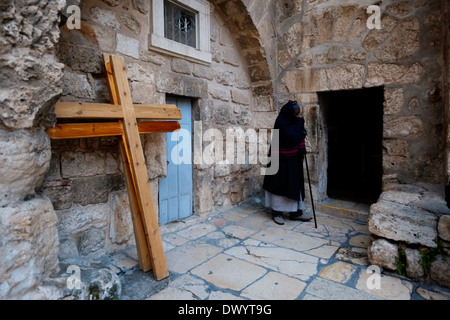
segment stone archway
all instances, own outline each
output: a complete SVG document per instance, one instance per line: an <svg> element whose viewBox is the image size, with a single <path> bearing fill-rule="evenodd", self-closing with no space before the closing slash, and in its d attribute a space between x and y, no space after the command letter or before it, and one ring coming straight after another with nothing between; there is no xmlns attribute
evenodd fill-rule
<svg viewBox="0 0 450 320"><path fill-rule="evenodd" d="M240 49L251 79L253 92L257 96L271 96L274 92L272 81L272 77L267 58L267 54L263 44L263 40L246 5L240 0L210 0L235 39L237 44Z"/></svg>

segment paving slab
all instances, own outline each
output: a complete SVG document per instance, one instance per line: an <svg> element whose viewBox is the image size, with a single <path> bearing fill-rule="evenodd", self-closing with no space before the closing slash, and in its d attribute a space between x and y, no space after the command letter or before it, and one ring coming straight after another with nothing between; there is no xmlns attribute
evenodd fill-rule
<svg viewBox="0 0 450 320"><path fill-rule="evenodd" d="M277 272L269 272L265 276L243 290L242 296L254 300L294 300L300 295L306 286L306 283Z"/></svg>
<svg viewBox="0 0 450 320"><path fill-rule="evenodd" d="M238 258L284 274L302 280L307 280L317 273L319 261L319 258L289 249L276 247L275 248L267 247L243 246L236 246L224 252L225 253Z"/></svg>
<svg viewBox="0 0 450 320"><path fill-rule="evenodd" d="M324 300L380 300L381 298L371 294L365 292L333 281L317 277L310 283L306 289L306 293Z"/></svg>
<svg viewBox="0 0 450 320"><path fill-rule="evenodd" d="M170 273L172 272L180 274L185 274L191 269L208 260L223 250L216 246L201 242L191 242L175 248L166 253L166 258Z"/></svg>
<svg viewBox="0 0 450 320"><path fill-rule="evenodd" d="M196 275L215 286L226 289L240 291L267 273L267 270L254 264L248 262L225 254L221 254L192 270L192 274Z"/></svg>

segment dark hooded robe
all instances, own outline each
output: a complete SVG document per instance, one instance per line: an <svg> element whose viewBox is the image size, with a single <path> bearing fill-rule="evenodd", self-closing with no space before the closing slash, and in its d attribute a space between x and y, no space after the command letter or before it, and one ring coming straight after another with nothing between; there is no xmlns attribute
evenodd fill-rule
<svg viewBox="0 0 450 320"><path fill-rule="evenodd" d="M273 195L280 196L299 202L305 200L305 193L303 167L303 159L305 152L305 143L306 131L304 125L304 119L295 115L295 110L299 108L298 103L294 101L290 101L283 106L275 122L274 129L279 129L279 150L271 149L271 156L275 156L278 152L279 160L279 171L274 175L266 175L264 178L263 189L267 191Z"/></svg>

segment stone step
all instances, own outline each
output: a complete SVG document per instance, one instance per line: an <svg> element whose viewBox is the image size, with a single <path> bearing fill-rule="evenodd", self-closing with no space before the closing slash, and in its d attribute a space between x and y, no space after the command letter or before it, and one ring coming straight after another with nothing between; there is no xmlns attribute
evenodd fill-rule
<svg viewBox="0 0 450 320"><path fill-rule="evenodd" d="M362 203L357 203L348 201L333 199L328 198L320 203L316 204L316 210L320 212L336 216L343 218L355 220L363 222L367 222L370 205Z"/></svg>

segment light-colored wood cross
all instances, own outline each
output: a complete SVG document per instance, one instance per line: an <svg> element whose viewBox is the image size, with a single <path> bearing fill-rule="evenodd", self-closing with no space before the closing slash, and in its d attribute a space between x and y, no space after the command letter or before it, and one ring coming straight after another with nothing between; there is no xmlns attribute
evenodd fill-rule
<svg viewBox="0 0 450 320"><path fill-rule="evenodd" d="M112 122L72 123L56 124L56 126L47 130L51 139L67 139L112 136L121 136L120 144L120 151L129 198L140 268L146 272L153 269L155 279L160 280L166 278L169 274L158 223L158 217L155 210L149 183L144 154L139 134L167 132L172 132L180 129L180 124L176 121L161 121L165 120L182 120L181 111L174 105L133 105L124 62L122 57L116 55L102 54L105 66L112 104L61 102L56 103L55 110L57 119L114 119L119 121ZM152 121L138 122L137 119L147 119Z"/></svg>

